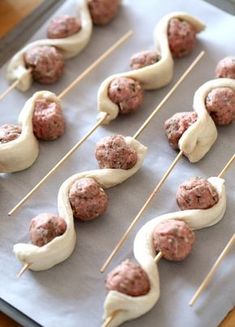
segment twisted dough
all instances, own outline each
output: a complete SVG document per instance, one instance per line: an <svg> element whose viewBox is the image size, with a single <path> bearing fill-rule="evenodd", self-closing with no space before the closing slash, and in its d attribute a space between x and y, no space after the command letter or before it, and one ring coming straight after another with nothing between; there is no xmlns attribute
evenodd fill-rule
<svg viewBox="0 0 235 327"><path fill-rule="evenodd" d="M110 327L118 326L128 320L136 318L148 312L156 303L160 295L160 286L158 269L154 259L156 255L155 251L153 247L152 236L153 231L159 223L172 219L179 219L185 221L193 230L209 227L219 222L222 218L226 209L226 198L224 180L217 177L212 177L207 180L217 189L220 201L211 208L204 210L199 209L180 211L163 215L155 218L146 223L139 231L136 236L134 242L134 254L136 259L148 275L151 286L149 293L143 296L133 297L114 291L109 292L106 298L104 306L104 319L117 312L109 326Z"/></svg>
<svg viewBox="0 0 235 327"><path fill-rule="evenodd" d="M48 91L39 91L34 94L31 98L27 100L19 116L18 120L20 125L21 125L22 131L19 137L12 141L5 143L0 144L0 173L4 173L15 172L23 170L31 166L37 158L39 151L39 147L38 142L33 132L33 126L32 121L35 104L35 101L42 98L44 99L48 99L59 104L60 106L60 101L55 94Z"/></svg>
<svg viewBox="0 0 235 327"><path fill-rule="evenodd" d="M32 83L32 75L30 70L25 67L24 57L24 53L28 50L34 47L39 46L54 46L59 49L65 58L70 58L75 56L79 53L85 48L89 41L91 36L93 26L88 6L87 0L76 0L77 5L79 6L79 10L81 23L81 30L75 34L71 36L61 39L44 39L35 41L27 45L13 56L13 58L11 59L7 69L7 73L6 78L11 82L18 80L19 82L16 87L21 91L25 91L29 89Z"/></svg>
<svg viewBox="0 0 235 327"><path fill-rule="evenodd" d="M151 90L160 88L168 84L172 80L174 64L169 46L168 39L168 26L170 19L175 18L179 18L187 21L192 24L197 32L201 32L204 28L204 24L192 16L186 13L182 12L173 12L163 17L158 23L155 28L154 33L154 39L155 47L159 48L161 56L160 60L154 64L135 70L118 74L113 75L104 80L101 85L98 91L98 111L108 113L107 119L102 124L107 124L111 121L115 119L118 115L119 109L118 105L114 103L109 99L108 94L108 88L110 83L114 78L119 77L127 77L132 78L140 82L144 90Z"/></svg>
<svg viewBox="0 0 235 327"><path fill-rule="evenodd" d="M207 111L205 104L206 97L210 91L216 88L223 87L229 87L235 91L235 80L227 78L220 78L218 79L210 80L202 85L195 93L193 103L193 107L198 116L197 121L188 128L182 136L179 141L179 149L183 151L185 156L192 162L196 162L200 160L210 149L216 140L217 136L217 130L215 125L211 117Z"/></svg>
<svg viewBox="0 0 235 327"><path fill-rule="evenodd" d="M131 137L125 137L125 141L136 150L138 158L137 162L134 167L128 170L118 169L103 169L83 172L74 175L67 179L62 185L59 190L58 197L58 208L59 216L63 217L67 224L67 229L63 235L55 238L47 244L41 247L31 244L18 243L14 246L13 250L18 260L22 262L23 264L28 263L30 264L30 269L36 271L48 269L63 261L71 255L75 246L76 238L75 227L74 229L73 213L71 208L68 194L72 184L77 180L86 177L94 178L103 188L109 188L117 185L125 181L137 172L142 165L147 149L145 146Z"/></svg>

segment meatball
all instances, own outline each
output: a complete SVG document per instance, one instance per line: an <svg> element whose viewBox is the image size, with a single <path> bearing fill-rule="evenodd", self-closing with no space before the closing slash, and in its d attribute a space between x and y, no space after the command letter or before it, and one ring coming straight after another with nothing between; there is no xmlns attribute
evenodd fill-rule
<svg viewBox="0 0 235 327"><path fill-rule="evenodd" d="M123 136L119 135L116 136L112 136L106 137L97 143L95 153L96 158L99 164L100 169L101 168L124 169L126 170L131 169L136 163L138 158L137 153L132 147L127 144Z"/></svg>
<svg viewBox="0 0 235 327"><path fill-rule="evenodd" d="M150 50L148 51L144 51L134 54L131 58L130 63L130 67L133 69L138 69L154 64L160 60L161 58L161 57L158 51L154 50Z"/></svg>
<svg viewBox="0 0 235 327"><path fill-rule="evenodd" d="M30 49L24 54L24 58L26 67L32 69L32 76L35 81L42 84L50 84L54 83L62 76L64 68L64 59L62 55L55 47L51 46L37 46Z"/></svg>
<svg viewBox="0 0 235 327"><path fill-rule="evenodd" d="M117 77L112 80L109 86L108 91L108 95L111 101L118 105L119 107L119 113L124 114L126 114L134 112L140 107L143 102L144 94L143 95L143 90L139 82L133 79L125 77Z"/></svg>
<svg viewBox="0 0 235 327"><path fill-rule="evenodd" d="M67 15L62 15L52 19L47 29L47 37L51 39L65 38L70 36L78 32L81 28L81 23L79 19L75 17Z"/></svg>
<svg viewBox="0 0 235 327"><path fill-rule="evenodd" d="M230 57L226 57L219 61L216 68L216 77L221 78L228 78L235 79L235 57L229 56Z"/></svg>
<svg viewBox="0 0 235 327"><path fill-rule="evenodd" d="M180 261L186 258L190 253L192 249L192 245L194 244L195 240L195 234L191 229L184 221L178 220L168 220L157 225L153 232L153 246L156 252L161 252L164 258L171 261Z"/></svg>
<svg viewBox="0 0 235 327"><path fill-rule="evenodd" d="M5 124L0 127L0 143L6 143L12 141L16 139L20 136L22 131L21 126L17 125L9 124Z"/></svg>
<svg viewBox="0 0 235 327"><path fill-rule="evenodd" d="M62 110L59 104L47 99L41 99L36 100L35 105L32 122L33 122L33 131L35 135L38 139L46 141L50 141L54 140L58 138L64 134L65 127L65 123Z"/></svg>
<svg viewBox="0 0 235 327"><path fill-rule="evenodd" d="M73 212L74 217L83 221L93 220L99 216L104 213L107 208L108 202L108 197L104 191L96 181L92 178L83 178L74 182L71 187L69 191L69 198L70 202Z"/></svg>
<svg viewBox="0 0 235 327"><path fill-rule="evenodd" d="M175 114L167 120L166 121L164 125L166 135L168 139L170 145L173 149L177 150L178 148L178 143L180 139L183 134L197 119L197 114L194 112L181 112Z"/></svg>
<svg viewBox="0 0 235 327"><path fill-rule="evenodd" d="M50 213L43 213L33 218L31 222L29 231L30 231L31 242L35 245L39 246L40 247L48 243L54 239L55 237L63 235L65 232L67 227L66 223L64 219L58 216L54 215Z"/></svg>
<svg viewBox="0 0 235 327"><path fill-rule="evenodd" d="M214 187L208 180L196 177L189 180L185 182L180 185L177 191L176 198L178 205L181 210L194 209L207 209L212 207L218 202L219 198L217 191Z"/></svg>
<svg viewBox="0 0 235 327"><path fill-rule="evenodd" d="M117 14L120 2L120 0L88 0L88 5L92 20L94 24L99 25L104 25L110 22Z"/></svg>
<svg viewBox="0 0 235 327"><path fill-rule="evenodd" d="M235 120L235 91L230 88L226 87L222 87L220 88L216 88L209 92L206 98L206 106L207 110L216 124L219 125L227 125L231 123Z"/></svg>
<svg viewBox="0 0 235 327"><path fill-rule="evenodd" d="M169 21L168 30L168 40L171 53L174 58L180 58L187 55L191 53L194 48L196 44L196 31L192 25L188 22L184 20L177 18L173 18Z"/></svg>
<svg viewBox="0 0 235 327"><path fill-rule="evenodd" d="M150 282L148 277L145 271L139 266L129 260L126 260L123 262L107 275L106 283L106 287L108 290L112 290L120 292L125 294L131 296L135 297L144 295L148 293L150 289Z"/></svg>

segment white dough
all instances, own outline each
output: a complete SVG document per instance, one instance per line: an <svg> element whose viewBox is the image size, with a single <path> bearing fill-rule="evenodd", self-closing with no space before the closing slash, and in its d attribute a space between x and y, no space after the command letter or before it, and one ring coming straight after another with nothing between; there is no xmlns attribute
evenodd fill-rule
<svg viewBox="0 0 235 327"><path fill-rule="evenodd" d="M32 83L32 75L29 70L25 67L24 58L24 53L28 50L34 47L39 46L54 46L59 49L65 58L70 58L75 56L79 53L85 48L89 41L92 33L92 28L93 26L88 6L87 0L76 0L80 14L81 26L81 30L75 34L66 38L56 39L44 39L35 41L27 45L14 55L9 64L7 70L7 79L11 82L18 80L19 82L16 87L21 91L25 91L29 89Z"/></svg>
<svg viewBox="0 0 235 327"><path fill-rule="evenodd" d="M67 179L62 185L59 190L58 197L58 208L59 216L65 219L67 225L67 229L63 235L55 238L47 244L41 247L31 244L20 243L15 245L13 250L18 260L23 264L30 263L30 269L36 271L48 269L61 262L70 256L74 249L76 241L76 235L74 226L73 215L68 196L71 185L77 180L86 177L94 178L104 189L113 187L123 182L135 174L141 167L146 154L147 148L131 137L125 137L125 141L136 150L138 158L134 167L128 170L120 169L104 169L88 171L76 174Z"/></svg>
<svg viewBox="0 0 235 327"><path fill-rule="evenodd" d="M45 99L49 99L54 102L58 103L60 106L60 101L55 94L47 91L39 91L34 94L31 98L27 100L19 116L18 121L22 128L22 132L19 137L12 141L5 143L0 144L0 173L4 173L15 172L23 170L29 167L34 163L38 156L39 152L39 147L38 142L33 132L33 128L32 119L36 100L41 98Z"/></svg>
<svg viewBox="0 0 235 327"><path fill-rule="evenodd" d="M169 48L167 32L168 30L168 25L171 18L180 18L187 21L193 25L197 32L201 32L204 28L204 24L192 16L186 13L182 12L173 12L163 17L158 23L155 28L154 33L154 39L155 47L160 49L161 59L157 63L138 69L118 74L113 75L104 80L101 85L98 91L98 111L108 113L108 115L103 123L104 124L108 124L117 117L119 110L118 106L109 99L108 94L108 88L110 83L114 78L119 77L127 77L132 78L140 82L144 90L152 90L160 88L170 83L172 79L173 75L174 65L173 59ZM98 114L98 120L100 117Z"/></svg>
<svg viewBox="0 0 235 327"><path fill-rule="evenodd" d="M217 136L217 130L213 120L207 111L205 104L206 97L210 91L216 88L223 87L229 87L235 91L235 80L227 78L221 78L217 79L211 80L201 85L195 93L193 103L193 107L198 116L197 121L193 124L186 130L182 136L179 141L179 149L183 151L185 156L192 162L196 162L200 160L210 149L216 140Z"/></svg>
<svg viewBox="0 0 235 327"><path fill-rule="evenodd" d="M133 297L126 295L116 291L110 291L106 298L104 306L104 320L115 312L118 312L108 327L115 327L120 325L127 320L134 319L146 313L155 305L159 298L160 294L160 288L159 275L157 265L154 261L156 254L153 247L152 234L156 226L161 222L173 219L183 220L194 230L205 228L213 225L219 222L223 218L226 208L226 198L224 180L217 177L212 177L207 180L217 189L220 201L211 208L204 210L199 209L180 211L162 215L151 220L142 227L137 234L134 241L134 254L136 259L147 274L149 278L151 286L149 293L143 296Z"/></svg>

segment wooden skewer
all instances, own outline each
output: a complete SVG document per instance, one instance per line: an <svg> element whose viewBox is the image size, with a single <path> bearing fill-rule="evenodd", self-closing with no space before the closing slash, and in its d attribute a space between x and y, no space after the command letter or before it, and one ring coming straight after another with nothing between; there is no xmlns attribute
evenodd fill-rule
<svg viewBox="0 0 235 327"><path fill-rule="evenodd" d="M140 218L142 214L148 206L154 197L158 192L165 181L173 169L176 164L182 156L184 151L180 151L174 160L161 179L155 188L146 201L141 209L131 223L119 241L110 255L101 268L99 271L103 273L113 258L120 249L126 240L133 228Z"/></svg>
<svg viewBox="0 0 235 327"><path fill-rule="evenodd" d="M222 170L218 175L219 178L222 178L229 168L235 159L235 154L234 154Z"/></svg>
<svg viewBox="0 0 235 327"><path fill-rule="evenodd" d="M31 266L29 265L31 264L27 263L26 264L25 263L19 272L18 272L16 276L18 280L19 277L20 278L25 271L29 269L28 268Z"/></svg>
<svg viewBox="0 0 235 327"><path fill-rule="evenodd" d="M154 259L155 263L158 263L163 256L162 252L161 251L159 252L158 253L155 257Z"/></svg>
<svg viewBox="0 0 235 327"><path fill-rule="evenodd" d="M60 93L58 97L61 99L62 98L68 93L84 78L95 68L104 60L116 49L126 41L133 33L133 32L134 31L130 30L122 36L119 40L106 51L94 62L80 75L64 90Z"/></svg>
<svg viewBox="0 0 235 327"><path fill-rule="evenodd" d="M213 276L216 270L219 266L226 255L230 250L234 244L235 242L235 234L233 234L233 235L218 258L213 266L197 290L191 300L190 299L189 305L192 306L198 298L203 290L206 288Z"/></svg>
<svg viewBox="0 0 235 327"><path fill-rule="evenodd" d="M84 78L95 68L105 59L115 50L125 42L133 33L133 32L134 31L130 30L122 36L118 41L107 50L84 71L64 90L59 94L58 98L63 98L68 93ZM0 96L0 101L6 96L19 84L19 80L15 80Z"/></svg>
<svg viewBox="0 0 235 327"><path fill-rule="evenodd" d="M144 123L135 134L133 138L137 138L142 132L150 122L152 119L163 106L165 103L176 90L178 87L188 75L191 71L201 59L204 55L205 53L203 50L196 58L192 63L186 70L183 74L175 84L168 93L162 100L156 108L152 113L146 120Z"/></svg>
<svg viewBox="0 0 235 327"><path fill-rule="evenodd" d="M105 119L107 115L108 114L104 114L102 118L99 120L97 122L89 132L71 148L55 166L41 179L39 183L37 183L33 189L23 198L17 204L8 214L9 216L13 214L32 194L44 183L47 178L55 172L57 168L61 166L64 162L64 161L68 159L83 142L100 126Z"/></svg>

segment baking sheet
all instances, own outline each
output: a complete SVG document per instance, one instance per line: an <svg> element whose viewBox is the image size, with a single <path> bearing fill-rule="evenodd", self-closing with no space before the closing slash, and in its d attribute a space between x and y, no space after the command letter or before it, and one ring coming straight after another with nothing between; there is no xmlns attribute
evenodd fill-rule
<svg viewBox="0 0 235 327"><path fill-rule="evenodd" d="M1 174L0 179L0 200L1 213L0 236L0 297L42 325L48 327L59 325L67 327L80 326L100 326L106 292L104 288L105 274L98 273L100 267L127 226L138 211L176 154L168 145L162 127L165 120L175 112L191 110L193 94L200 85L214 76L214 69L218 60L229 54L234 54L235 50L233 33L235 24L235 18L199 0L193 0L186 2L182 0L149 1L139 0L136 7L131 0L125 0L119 15L109 26L94 29L90 44L77 58L67 61L65 77L56 85L47 88L58 93L98 56L131 27L135 33L131 40L113 54L62 101L67 123L66 134L58 141L40 144L40 156L35 164L29 169L23 172L12 174ZM176 10L183 10L198 17L207 24L207 30L200 35L200 42L192 55L175 63L175 82L202 49L206 49L206 56L138 139L149 148L144 165L140 172L124 183L108 191L110 204L107 213L102 217L90 223L76 223L77 243L74 253L69 259L52 269L42 272L27 272L17 281L15 276L20 267L11 251L14 243L28 241L28 228L31 218L41 212L55 212L57 208L57 192L63 181L76 172L97 168L94 156L95 143L103 136L114 134L132 135L160 101L174 83L160 90L145 93L145 102L140 111L134 115L117 119L108 126L100 128L30 199L23 208L10 218L6 214L28 190L36 184L74 143L87 132L96 119L96 100L97 90L103 79L113 73L127 70L129 58L134 52L153 47L152 37L153 27L164 14ZM169 263L162 260L160 264L161 295L159 301L151 312L136 320L126 323L125 326L154 326L169 327L174 326L215 327L235 304L235 287L233 282L234 266L232 262L232 252L227 257L206 292L204 292L193 308L188 307L187 303L235 229L234 214L235 205L234 180L234 167L226 174L228 201L227 210L223 220L215 226L197 232L197 242L191 256L180 264ZM126 258L132 258L132 246L135 233L146 221L160 214L178 210L175 201L175 193L179 184L191 176L215 176L234 152L234 135L235 129L234 125L219 128L219 137L211 151L198 164L190 164L185 158L178 164L120 252L110 266L109 270ZM43 88L35 83L29 92L24 93L14 92L0 103L2 114L0 120L1 124L15 121L26 99L34 92ZM69 1L61 7L60 12L68 13L73 11L73 2ZM0 90L4 89L7 84L3 77L4 67L1 71ZM45 25L33 38L41 38L45 32Z"/></svg>

